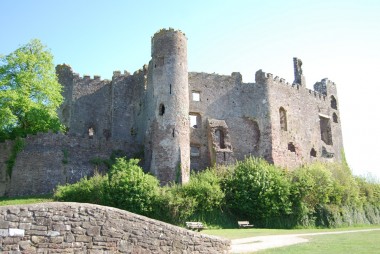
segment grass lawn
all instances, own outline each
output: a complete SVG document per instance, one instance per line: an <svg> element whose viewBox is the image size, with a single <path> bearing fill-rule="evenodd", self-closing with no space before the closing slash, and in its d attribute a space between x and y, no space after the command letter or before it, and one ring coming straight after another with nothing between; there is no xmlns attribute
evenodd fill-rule
<svg viewBox="0 0 380 254"><path fill-rule="evenodd" d="M263 254L327 254L331 253L336 254L345 254L349 253L356 254L374 254L380 253L380 246L379 242L380 236L380 231L373 231L369 232L364 232L352 233L333 235L326 235L312 236L304 237L310 240L310 242L286 247L271 249L260 251L254 253Z"/></svg>
<svg viewBox="0 0 380 254"><path fill-rule="evenodd" d="M52 202L53 200L52 195L40 195L38 196L19 197L5 198L0 198L0 206L11 205L29 204L47 202Z"/></svg>
<svg viewBox="0 0 380 254"><path fill-rule="evenodd" d="M256 228L242 229L223 229L207 230L203 230L202 233L212 235L218 236L230 239L235 239L251 237L259 236L272 235L294 234L313 233L325 232L344 231L359 230L364 229L379 228L379 225L370 226L366 226L354 227L343 228L325 229L271 229L260 229Z"/></svg>

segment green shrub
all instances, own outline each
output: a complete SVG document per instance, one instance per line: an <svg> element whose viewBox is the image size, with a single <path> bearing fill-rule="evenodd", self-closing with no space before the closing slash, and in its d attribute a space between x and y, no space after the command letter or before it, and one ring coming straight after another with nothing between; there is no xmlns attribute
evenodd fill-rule
<svg viewBox="0 0 380 254"><path fill-rule="evenodd" d="M112 206L130 211L136 213L144 215L148 215L152 213L158 193L159 187L159 181L154 177L143 172L142 168L138 166L139 160L135 159L126 160L125 158L116 158L116 162L112 167L108 175L108 184L106 189L107 197L107 203Z"/></svg>
<svg viewBox="0 0 380 254"><path fill-rule="evenodd" d="M78 202L99 204L103 205L107 205L105 198L106 196L106 186L108 180L106 176L98 175L100 174L95 174L94 176L88 179L87 178L83 178L77 183L58 186L54 194L54 199L58 201L65 201Z"/></svg>
<svg viewBox="0 0 380 254"><path fill-rule="evenodd" d="M249 220L258 226L286 226L286 218L291 212L291 203L289 198L290 192L290 183L284 172L262 159L248 158L243 161L237 163L235 169L228 175L224 181L224 188L226 195L226 204L237 217L241 220L245 219Z"/></svg>

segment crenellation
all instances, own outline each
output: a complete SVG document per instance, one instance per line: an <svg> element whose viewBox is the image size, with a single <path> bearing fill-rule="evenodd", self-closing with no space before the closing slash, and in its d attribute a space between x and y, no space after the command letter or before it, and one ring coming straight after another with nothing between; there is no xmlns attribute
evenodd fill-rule
<svg viewBox="0 0 380 254"><path fill-rule="evenodd" d="M119 70L113 72L113 77L117 77L121 75L121 71Z"/></svg>

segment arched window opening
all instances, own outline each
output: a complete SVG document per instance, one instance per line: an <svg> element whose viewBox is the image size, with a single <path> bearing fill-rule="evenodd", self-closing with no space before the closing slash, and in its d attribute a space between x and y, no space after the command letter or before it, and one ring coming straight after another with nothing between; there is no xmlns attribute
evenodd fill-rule
<svg viewBox="0 0 380 254"><path fill-rule="evenodd" d="M216 140L218 142L219 146L221 149L225 149L224 135L223 131L219 129L218 128L215 132Z"/></svg>
<svg viewBox="0 0 380 254"><path fill-rule="evenodd" d="M165 106L162 104L160 104L159 109L159 115L163 116L165 112Z"/></svg>
<svg viewBox="0 0 380 254"><path fill-rule="evenodd" d="M287 131L287 118L285 109L282 107L281 106L279 110L280 118L280 124L281 130L286 131Z"/></svg>
<svg viewBox="0 0 380 254"><path fill-rule="evenodd" d="M334 124L335 123L338 123L338 117L336 113L333 113L333 117L332 115L333 119Z"/></svg>
<svg viewBox="0 0 380 254"><path fill-rule="evenodd" d="M332 96L330 97L331 101L331 108L336 109L337 109L337 102L334 96Z"/></svg>
<svg viewBox="0 0 380 254"><path fill-rule="evenodd" d="M313 157L317 157L317 153L315 149L313 147L310 151L310 156Z"/></svg>

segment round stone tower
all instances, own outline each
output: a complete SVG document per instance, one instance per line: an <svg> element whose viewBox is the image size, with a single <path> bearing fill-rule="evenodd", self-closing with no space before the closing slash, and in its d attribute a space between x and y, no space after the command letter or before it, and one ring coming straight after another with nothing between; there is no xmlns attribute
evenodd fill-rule
<svg viewBox="0 0 380 254"><path fill-rule="evenodd" d="M150 113L149 142L150 150L149 155L150 171L156 175L163 184L173 181L185 183L189 180L190 168L190 140L189 117L189 98L187 56L187 39L181 31L162 29L153 36L151 53L152 59L150 63L148 82L148 93Z"/></svg>

